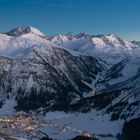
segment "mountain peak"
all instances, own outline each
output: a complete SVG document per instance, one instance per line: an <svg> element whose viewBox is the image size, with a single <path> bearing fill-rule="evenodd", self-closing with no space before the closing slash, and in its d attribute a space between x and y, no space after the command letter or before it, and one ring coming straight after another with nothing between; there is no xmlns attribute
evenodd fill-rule
<svg viewBox="0 0 140 140"><path fill-rule="evenodd" d="M19 36L23 34L33 33L40 36L45 36L42 32L35 28L31 26L22 26L15 28L5 34L12 36Z"/></svg>
<svg viewBox="0 0 140 140"><path fill-rule="evenodd" d="M87 33L83 32L80 33L75 35L77 39L78 38L85 37L89 36Z"/></svg>
<svg viewBox="0 0 140 140"><path fill-rule="evenodd" d="M112 33L110 33L106 36L109 36L115 38L119 38L116 34Z"/></svg>

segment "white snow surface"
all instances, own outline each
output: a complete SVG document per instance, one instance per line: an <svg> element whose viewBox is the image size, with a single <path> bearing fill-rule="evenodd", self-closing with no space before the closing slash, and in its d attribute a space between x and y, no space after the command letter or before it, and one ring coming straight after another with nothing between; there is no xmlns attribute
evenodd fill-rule
<svg viewBox="0 0 140 140"><path fill-rule="evenodd" d="M50 120L51 123L56 125L56 127L47 127L41 128L42 131L47 133L50 137L55 138L59 140L62 140L69 139L81 134L87 133L91 135L95 135L96 137L100 137L101 134L106 135L111 134L113 135L112 140L116 140L116 135L119 133L121 133L124 120L113 121L110 121L110 117L109 114L104 114L103 112L92 110L91 112L87 113L77 113L67 114L63 112L51 112L47 113L44 119L45 120ZM60 125L68 128L67 129L66 131L65 129L62 131L58 129L57 129L57 124L58 126Z"/></svg>
<svg viewBox="0 0 140 140"><path fill-rule="evenodd" d="M16 106L16 101L13 99L9 99L8 101L8 99L4 102L4 106L3 104L2 108L0 108L0 114L3 115L8 115L13 114L14 110L15 111L14 107Z"/></svg>
<svg viewBox="0 0 140 140"><path fill-rule="evenodd" d="M26 140L28 139L16 137L11 137L18 140Z"/></svg>
<svg viewBox="0 0 140 140"><path fill-rule="evenodd" d="M35 35L44 36L46 35L39 30L38 29L31 26L30 27L31 32L37 34Z"/></svg>
<svg viewBox="0 0 140 140"><path fill-rule="evenodd" d="M34 82L33 83L33 78L32 74L31 74L27 82L26 88L27 92L28 90L29 92L32 87Z"/></svg>
<svg viewBox="0 0 140 140"><path fill-rule="evenodd" d="M140 59L138 58L137 58L132 59L134 58L131 59L127 62L125 66L122 70L121 73L123 75L115 79L111 79L108 83L111 85L124 81L134 76L139 72L140 66Z"/></svg>

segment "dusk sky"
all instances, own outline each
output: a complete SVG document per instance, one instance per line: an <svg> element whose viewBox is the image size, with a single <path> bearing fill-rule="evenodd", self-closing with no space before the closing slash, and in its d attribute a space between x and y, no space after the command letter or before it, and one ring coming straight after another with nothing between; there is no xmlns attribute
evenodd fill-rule
<svg viewBox="0 0 140 140"><path fill-rule="evenodd" d="M65 34L71 32L75 34L81 32L86 32L90 34L103 34L114 33L126 39L131 40L140 40L140 0L0 0L0 31L3 32L9 31L9 30L18 26L33 26L39 29L46 34L52 34L56 33Z"/></svg>

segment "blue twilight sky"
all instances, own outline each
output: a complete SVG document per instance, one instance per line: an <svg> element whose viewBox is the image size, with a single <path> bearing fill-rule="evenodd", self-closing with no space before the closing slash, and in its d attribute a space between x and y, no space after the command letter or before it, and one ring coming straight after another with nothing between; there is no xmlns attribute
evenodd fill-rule
<svg viewBox="0 0 140 140"><path fill-rule="evenodd" d="M24 25L25 26L33 26L40 29L43 33L49 34L58 33L65 34L69 32L76 33L82 32L86 32L90 34L103 34L114 33L126 39L131 40L135 39L136 40L140 40L140 0L0 0L0 31L2 32L7 31L15 27Z"/></svg>

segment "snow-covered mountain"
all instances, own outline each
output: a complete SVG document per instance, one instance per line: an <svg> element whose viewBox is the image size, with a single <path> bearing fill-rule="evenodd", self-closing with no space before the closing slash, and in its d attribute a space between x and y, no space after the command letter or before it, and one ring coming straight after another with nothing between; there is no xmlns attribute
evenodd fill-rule
<svg viewBox="0 0 140 140"><path fill-rule="evenodd" d="M134 57L138 56L139 48L139 46L134 43L121 39L121 38L114 34L110 34L105 36L103 35L97 35L92 36L85 33L80 33L80 34L73 36L69 37L69 35L66 36L58 35L51 38L51 42L52 42L60 46L62 46L65 48L79 52L85 55L97 57L103 60L107 63L112 65L115 64L128 57Z"/></svg>
<svg viewBox="0 0 140 140"><path fill-rule="evenodd" d="M32 27L21 27L14 29L9 32L5 33L1 33L0 36L0 46L1 44L0 51L0 55L2 55L10 57L20 57L24 55L30 51L33 47L41 45L46 44L48 43L47 38L44 34L39 31L39 30Z"/></svg>
<svg viewBox="0 0 140 140"><path fill-rule="evenodd" d="M43 92L50 92L54 90L55 86L51 86L51 90L47 84L50 83L49 85L57 85L55 89L61 89L62 92L64 87L59 85L62 82L62 85L68 85L68 89L72 89L78 93L78 96L74 92L73 96L77 96L76 98L79 99L82 97L82 93L88 89L89 92L96 84L99 86L98 90L100 90L100 87L107 88L107 86L111 86L118 83L123 82L136 75L139 69L139 55L138 55L140 48L138 43L134 42L130 42L122 39L115 34L101 35L89 35L85 33L81 33L76 35L73 35L70 33L66 35L55 35L51 37L47 37L47 36L37 29L32 27L18 27L6 33L0 33L0 55L5 57L2 57L2 68L3 70L5 66L9 68L1 71L6 71L6 73L10 75L10 79L8 80L13 80L15 83L12 88L12 92L17 93L22 89L24 93L32 91L28 90L36 87L37 94L43 88ZM40 78L37 80L38 75L40 77L44 75L44 71L48 75L42 79ZM54 82L56 77L60 77L62 78L58 83L58 78L55 84ZM5 61L4 59L10 59L10 64ZM64 84L62 81L70 81ZM52 82L47 83L48 79ZM8 69L12 73L9 74ZM57 93L60 93L60 91L58 90ZM52 74L56 74L53 77ZM47 78L49 74L50 78ZM99 84L101 80L102 84Z"/></svg>
<svg viewBox="0 0 140 140"><path fill-rule="evenodd" d="M140 116L139 108L140 104L140 56L140 44L135 41L130 42L122 39L115 34L101 35L89 35L85 33L74 35L70 33L66 35L61 35L47 36L37 29L32 27L19 27L6 33L0 33L0 104L1 106L0 113L8 106L8 110L22 110L26 111L43 109L45 112L52 111L88 112L94 110L100 110L101 116L104 114L108 116L108 121L123 119L121 120L129 119ZM96 89L96 97L93 93L93 89Z"/></svg>
<svg viewBox="0 0 140 140"><path fill-rule="evenodd" d="M102 61L90 56L79 55L75 56L65 48L58 46L47 39L45 35L36 29L32 27L20 27L7 33L1 35L5 35L6 41L1 40L1 44L2 48L1 52L1 82L2 80L1 89L1 101L5 100L5 96L14 96L18 104L17 108L21 109L35 109L41 107L42 105L45 107L57 104L62 104L65 100L65 103L70 104L74 100L78 100L83 97L83 92L87 92L92 89L86 83L92 84L92 79L95 79L97 73L103 70L105 66ZM36 96L35 101L31 100L32 96ZM22 104L24 103L27 101L27 104Z"/></svg>
<svg viewBox="0 0 140 140"><path fill-rule="evenodd" d="M46 35L42 33L42 32L35 28L30 26L29 28L29 26L25 27L24 26L20 26L20 27L13 29L5 34L8 34L6 35L13 36L19 36L25 34L31 33L35 34L39 36L44 36Z"/></svg>

